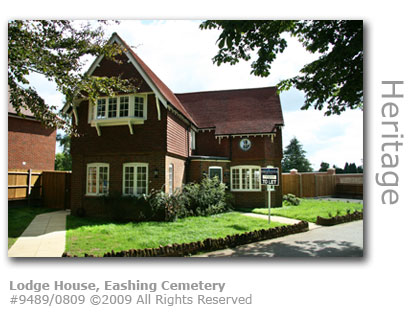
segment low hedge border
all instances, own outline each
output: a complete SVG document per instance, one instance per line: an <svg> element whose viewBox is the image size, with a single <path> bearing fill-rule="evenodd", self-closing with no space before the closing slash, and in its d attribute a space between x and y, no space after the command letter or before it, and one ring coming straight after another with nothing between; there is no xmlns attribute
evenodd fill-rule
<svg viewBox="0 0 409 320"><path fill-rule="evenodd" d="M355 212L342 216L337 216L330 218L325 218L318 216L317 217L316 224L324 226L332 226L338 224L354 221L363 219L363 211L355 211Z"/></svg>
<svg viewBox="0 0 409 320"><path fill-rule="evenodd" d="M112 251L105 253L103 257L181 257L195 254L201 252L206 252L235 247L237 246L259 241L275 238L297 233L308 231L308 222L302 221L296 224L252 231L241 234L229 235L224 238L220 238L216 239L208 238L202 241L198 241L189 243L176 244L161 246L157 248L133 249L117 252ZM64 252L63 257L77 257L76 255L72 256ZM85 257L95 257L92 255L85 254Z"/></svg>

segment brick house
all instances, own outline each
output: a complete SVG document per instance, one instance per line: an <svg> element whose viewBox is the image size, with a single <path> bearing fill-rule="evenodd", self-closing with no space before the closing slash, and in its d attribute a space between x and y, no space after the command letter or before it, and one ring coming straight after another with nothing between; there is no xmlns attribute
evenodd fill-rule
<svg viewBox="0 0 409 320"><path fill-rule="evenodd" d="M20 109L24 117L19 116L9 101L8 108L8 169L30 169L41 170L54 170L56 141L56 130L47 128L34 118L33 114L28 109Z"/></svg>
<svg viewBox="0 0 409 320"><path fill-rule="evenodd" d="M113 76L120 75L124 78L135 79L140 83L139 92L111 97L100 97L93 106L86 100L79 101L72 107L66 106L63 111L72 114L74 124L81 136L72 138L71 144L72 164L72 195L71 206L73 214L80 209L85 211L87 215L98 215L98 209L93 199L110 192L126 196L148 193L151 189L163 189L170 194L187 182L198 181L206 174L212 176L216 175L226 184L233 195L235 205L241 207L267 207L267 192L260 182L260 168L266 166L279 167L281 172L282 146L281 130L283 119L279 97L275 87L174 94L131 49L115 32L109 41L118 43L126 48L119 64L102 57L97 58L87 72L92 76ZM281 207L282 199L281 186L272 195L272 205Z"/></svg>

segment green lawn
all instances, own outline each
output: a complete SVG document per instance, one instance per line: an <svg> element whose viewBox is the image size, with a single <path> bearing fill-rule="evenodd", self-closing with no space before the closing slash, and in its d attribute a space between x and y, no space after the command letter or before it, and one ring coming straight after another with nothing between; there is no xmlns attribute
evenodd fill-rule
<svg viewBox="0 0 409 320"><path fill-rule="evenodd" d="M206 239L223 237L234 234L242 233L259 229L276 227L284 224L274 223L268 224L267 220L248 217L236 212L232 212L208 217L191 217L180 219L175 222L153 222L131 223L123 224L93 220L71 216L67 216L67 221L66 252L72 255L82 256L86 253L101 257L103 254L112 250L117 251L133 249L153 248L175 243L187 243Z"/></svg>
<svg viewBox="0 0 409 320"><path fill-rule="evenodd" d="M339 215L345 215L348 209L352 212L356 210L362 210L363 206L362 204L350 202L350 203L339 201L334 201L314 199L301 199L300 206L286 206L278 208L272 208L271 211L272 215L282 216L296 219L303 220L315 223L317 216L328 218L331 216L336 216L339 211ZM254 213L268 214L268 208L257 208L250 211Z"/></svg>
<svg viewBox="0 0 409 320"><path fill-rule="evenodd" d="M54 209L35 207L23 207L19 208L8 208L8 248L10 248L31 222L36 215L56 210Z"/></svg>

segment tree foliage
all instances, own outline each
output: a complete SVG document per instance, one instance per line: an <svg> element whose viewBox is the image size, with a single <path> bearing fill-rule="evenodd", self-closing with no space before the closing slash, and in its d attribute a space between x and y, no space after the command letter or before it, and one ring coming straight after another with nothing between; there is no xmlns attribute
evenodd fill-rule
<svg viewBox="0 0 409 320"><path fill-rule="evenodd" d="M50 81L55 83L57 88L66 98L66 103L72 105L75 99L87 97L93 100L102 95L109 95L116 91L130 91L134 88L132 83L126 80L118 78L92 77L85 73L83 69L86 62L86 57L103 55L108 58L117 61L114 57L123 52L123 48L114 44L108 45L103 30L104 22L86 23L81 24L66 20L13 20L8 23L8 84L11 103L19 114L22 108L30 110L38 120L49 127L62 129L72 133L72 128L67 118L58 114L58 107L47 103L30 83L29 78L30 74L40 74Z"/></svg>
<svg viewBox="0 0 409 320"><path fill-rule="evenodd" d="M57 140L59 144L59 145L63 147L63 151L61 153L57 153L55 159L55 170L64 171L68 171L72 170L72 160L70 150L71 139L69 135L65 135L57 134Z"/></svg>
<svg viewBox="0 0 409 320"><path fill-rule="evenodd" d="M319 172L327 172L327 170L328 170L330 166L329 163L323 162L321 162Z"/></svg>
<svg viewBox="0 0 409 320"><path fill-rule="evenodd" d="M363 167L362 165L358 166L357 167L355 163L350 163L346 162L344 166L344 169L340 168L335 165L333 165L333 167L335 170L337 174L341 174L356 173L363 173Z"/></svg>
<svg viewBox="0 0 409 320"><path fill-rule="evenodd" d="M349 108L354 109L363 107L363 22L359 20L292 20L223 21L207 20L200 25L200 29L220 29L221 33L217 41L219 50L212 61L218 65L225 63L235 64L242 60L247 61L251 59L251 53L257 49L257 57L251 64L251 73L257 76L266 77L270 75L272 62L276 59L277 55L285 50L288 45L284 35L289 34L299 40L308 52L320 54L319 58L303 67L298 75L292 78L281 81L278 85L280 91L289 89L293 87L305 92L305 102L301 109L312 107L321 110L326 107L325 115L339 114Z"/></svg>
<svg viewBox="0 0 409 320"><path fill-rule="evenodd" d="M296 169L300 172L309 172L313 171L310 163L305 156L306 152L303 148L300 142L294 137L290 142L290 143L285 149L283 153L282 168L282 172L288 172L292 169Z"/></svg>

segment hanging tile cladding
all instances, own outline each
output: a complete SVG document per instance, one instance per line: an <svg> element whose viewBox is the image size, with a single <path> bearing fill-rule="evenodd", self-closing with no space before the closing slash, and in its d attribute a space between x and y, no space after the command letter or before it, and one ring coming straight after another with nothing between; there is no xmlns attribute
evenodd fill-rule
<svg viewBox="0 0 409 320"><path fill-rule="evenodd" d="M167 114L167 152L184 157L188 157L188 145L189 141L188 140L189 132L186 124L182 121L175 115L169 112Z"/></svg>

